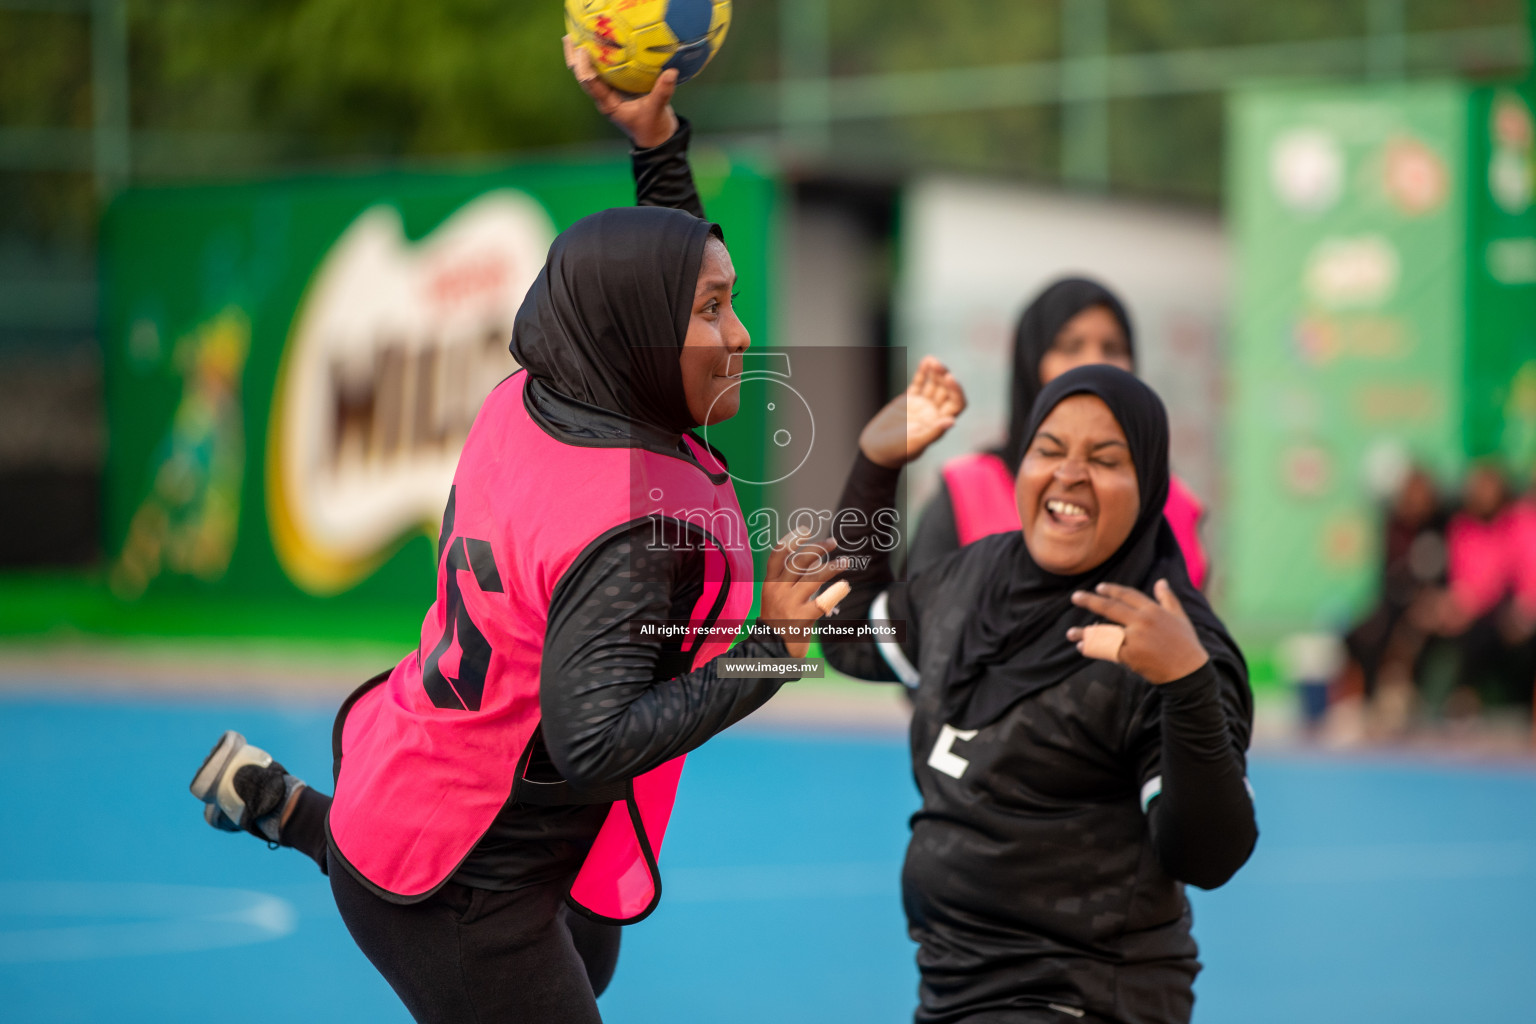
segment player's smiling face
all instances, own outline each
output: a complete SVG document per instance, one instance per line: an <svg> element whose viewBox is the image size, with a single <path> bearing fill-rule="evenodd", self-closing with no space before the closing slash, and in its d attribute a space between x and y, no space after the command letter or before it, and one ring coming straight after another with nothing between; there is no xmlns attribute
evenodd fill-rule
<svg viewBox="0 0 1536 1024"><path fill-rule="evenodd" d="M731 301L736 277L730 256L723 242L711 235L706 243L694 297L691 317L680 359L681 372L690 415L697 425L706 426L721 422L735 415L740 405L740 378L743 362L740 356L750 345L749 333L736 315Z"/></svg>
<svg viewBox="0 0 1536 1024"><path fill-rule="evenodd" d="M1058 575L1077 575L1097 567L1113 555L1129 535L1139 515L1139 483L1124 432L1106 404L1094 395L1080 394L1066 398L1049 413L1032 440L1017 477L1016 494L1025 543L1038 566Z"/></svg>

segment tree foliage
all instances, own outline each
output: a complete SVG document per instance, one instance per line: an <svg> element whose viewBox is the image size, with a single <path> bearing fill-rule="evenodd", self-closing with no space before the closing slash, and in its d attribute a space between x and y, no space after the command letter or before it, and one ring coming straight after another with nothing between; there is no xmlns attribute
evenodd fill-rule
<svg viewBox="0 0 1536 1024"><path fill-rule="evenodd" d="M136 121L190 128L234 125L281 138L284 151L308 155L435 155L509 150L588 139L600 128L590 106L569 81L561 57L562 18L559 3L520 4L494 0L231 0L215 5L198 0L137 5L134 21L134 113Z"/></svg>
<svg viewBox="0 0 1536 1024"><path fill-rule="evenodd" d="M515 3L504 0L123 0L129 7L132 128L185 147L186 160L139 164L139 174L241 172L342 162L495 153L614 138L569 79L561 62L561 0ZM1054 59L1060 50L1063 0L955 0L897 3L887 0L825 0L831 71L847 75ZM1060 117L1055 107L838 124L833 131L834 152L870 155L886 167L945 166L1051 181L1056 176ZM1371 0L1292 0L1283 4L1235 4L1228 0L1108 0L1108 46L1116 53L1358 36L1367 30ZM1213 203L1218 196L1222 107L1218 96L1115 101L1112 107L1112 170L1116 187ZM0 126L89 128L91 121L90 32L84 17L0 11ZM82 173L0 172L0 233L79 232L91 221L90 179ZM737 0L730 39L702 84L757 83L770 90L783 63L781 18L814 14L813 0ZM1522 24L1524 0L1403 0L1408 30ZM198 148L207 132L244 141L220 162Z"/></svg>

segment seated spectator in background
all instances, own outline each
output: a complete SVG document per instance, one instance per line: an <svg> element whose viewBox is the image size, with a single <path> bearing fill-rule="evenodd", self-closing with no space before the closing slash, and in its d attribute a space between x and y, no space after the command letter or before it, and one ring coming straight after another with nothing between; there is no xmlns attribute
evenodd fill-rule
<svg viewBox="0 0 1536 1024"><path fill-rule="evenodd" d="M1464 482L1462 507L1451 518L1448 534L1449 552L1449 589L1452 602L1446 609L1443 625L1448 632L1459 633L1494 611L1510 591L1510 527L1508 487L1502 474L1491 463L1473 465Z"/></svg>
<svg viewBox="0 0 1536 1024"><path fill-rule="evenodd" d="M1464 483L1462 508L1451 518L1448 530L1448 589L1442 598L1427 608L1425 617L1435 634L1450 641L1455 654L1454 687L1446 703L1446 713L1455 716L1474 712L1482 704L1531 704L1533 666L1531 629L1521 627L1516 585L1523 559L1522 540L1531 536L1526 503L1511 503L1506 479L1495 465L1486 462L1473 465ZM1534 584L1522 582L1528 594Z"/></svg>
<svg viewBox="0 0 1536 1024"><path fill-rule="evenodd" d="M1511 584L1512 594L1503 623L1504 641L1522 654L1525 664L1515 666L1515 671L1523 671L1531 688L1524 697L1528 702L1536 692L1536 642L1536 467L1533 467L1526 493L1509 508L1509 537L1511 548Z"/></svg>
<svg viewBox="0 0 1536 1024"><path fill-rule="evenodd" d="M1411 690L1415 664L1427 639L1419 617L1408 613L1429 594L1437 594L1445 587L1447 559L1446 518L1434 480L1424 468L1415 466L1407 474L1387 511L1383 532L1383 552L1378 601L1368 615L1344 637L1349 660L1336 697L1373 699L1381 688L1401 698L1391 702L1400 709L1388 726L1389 730L1406 725L1406 714L1411 708Z"/></svg>

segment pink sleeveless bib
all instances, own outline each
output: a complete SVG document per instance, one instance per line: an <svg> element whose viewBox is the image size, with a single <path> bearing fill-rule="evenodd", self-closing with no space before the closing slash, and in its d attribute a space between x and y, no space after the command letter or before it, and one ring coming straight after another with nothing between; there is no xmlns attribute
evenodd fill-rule
<svg viewBox="0 0 1536 1024"><path fill-rule="evenodd" d="M1470 617L1479 617L1491 611L1513 588L1515 581L1514 571L1519 565L1520 553L1514 545L1518 520L1511 507L1489 521L1483 521L1462 512L1452 516L1448 528L1448 577L1450 590L1457 602Z"/></svg>
<svg viewBox="0 0 1536 1024"><path fill-rule="evenodd" d="M423 622L420 644L384 678L350 697L338 717L336 793L328 821L333 848L353 872L384 898L408 904L426 898L447 880L485 832L513 792L539 721L539 676L550 601L556 584L582 552L609 532L647 517L701 540L705 556L705 589L690 617L697 622L739 621L748 614L753 597L752 564L745 523L725 469L706 447L685 439L697 460L715 479L685 459L629 448L577 447L552 438L531 419L522 401L526 374L519 371L488 396L463 447L439 543L437 595ZM626 798L615 802L571 889L571 898L589 915L619 923L637 921L655 908L661 889L656 862L685 758L680 757L630 781ZM733 638L707 635L684 643L695 667L728 649Z"/></svg>
<svg viewBox="0 0 1536 1024"><path fill-rule="evenodd" d="M1185 559L1187 571L1191 581L1197 589L1203 589L1208 569L1207 557L1199 537L1199 524L1204 515L1204 508L1200 502L1178 477L1170 474L1169 483L1169 493L1164 512Z"/></svg>
<svg viewBox="0 0 1536 1024"><path fill-rule="evenodd" d="M1514 554L1513 573L1513 584L1516 597L1526 614L1536 615L1536 499L1527 497L1516 503L1511 512L1511 546Z"/></svg>
<svg viewBox="0 0 1536 1024"><path fill-rule="evenodd" d="M1015 479L1001 458L991 453L976 453L955 458L946 463L942 471L952 504L960 545L965 546L987 535L1021 529L1015 493ZM1199 501L1177 477L1171 476L1169 494L1164 513L1183 553L1191 582L1198 588L1203 587L1207 571L1207 559L1198 535L1198 523L1205 512Z"/></svg>

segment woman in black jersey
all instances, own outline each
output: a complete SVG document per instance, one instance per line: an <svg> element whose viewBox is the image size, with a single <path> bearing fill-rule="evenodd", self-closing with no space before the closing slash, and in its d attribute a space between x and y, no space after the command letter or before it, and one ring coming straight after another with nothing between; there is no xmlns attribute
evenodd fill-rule
<svg viewBox="0 0 1536 1024"><path fill-rule="evenodd" d="M1252 708L1245 664L1235 643L1189 578L1162 510L1169 483L1167 415L1155 393L1129 373L1103 365L1067 371L1044 388L1027 423L1016 495L1022 530L985 537L904 582L893 581L889 557L853 534L838 538L843 550L873 554L832 622L897 624L899 635L889 641L825 642L827 661L848 675L916 687L910 751L923 805L915 815L903 876L904 903L921 973L919 1024L1014 1024L1079 1021L1167 1024L1189 1021L1198 966L1184 884L1219 887L1246 861L1258 836L1244 770ZM854 524L891 505L900 468L910 458L897 426L903 412L894 402L865 431L842 503Z"/></svg>

